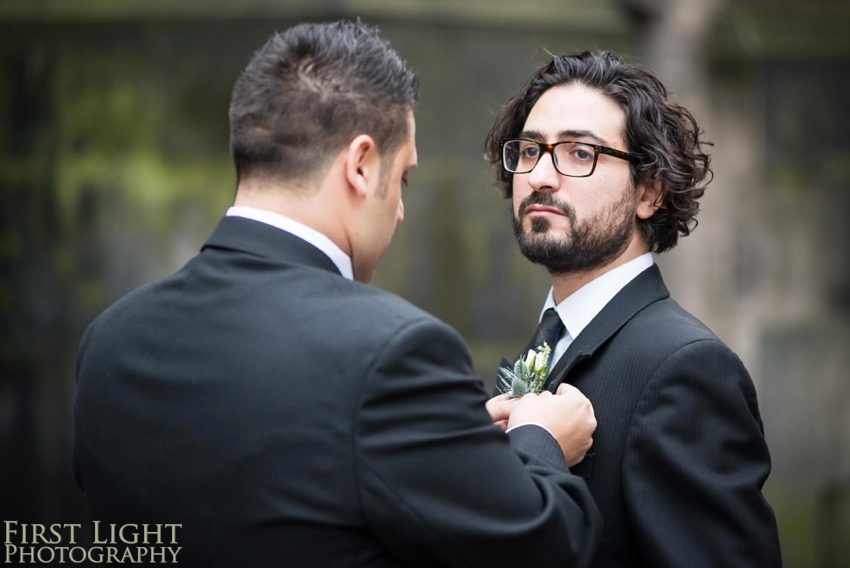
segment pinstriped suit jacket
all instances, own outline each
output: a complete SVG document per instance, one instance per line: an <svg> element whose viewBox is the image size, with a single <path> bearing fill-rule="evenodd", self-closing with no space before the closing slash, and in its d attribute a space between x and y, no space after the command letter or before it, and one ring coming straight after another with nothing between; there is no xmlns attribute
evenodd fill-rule
<svg viewBox="0 0 850 568"><path fill-rule="evenodd" d="M575 385L593 402L598 425L589 455L571 471L585 478L604 518L603 539L592 566L600 568L629 567L664 568L703 567L778 567L781 561L775 516L760 492L771 467L753 383L739 358L699 321L672 300L656 265L639 275L617 295L575 339L551 373L548 386L553 392L562 381Z"/></svg>

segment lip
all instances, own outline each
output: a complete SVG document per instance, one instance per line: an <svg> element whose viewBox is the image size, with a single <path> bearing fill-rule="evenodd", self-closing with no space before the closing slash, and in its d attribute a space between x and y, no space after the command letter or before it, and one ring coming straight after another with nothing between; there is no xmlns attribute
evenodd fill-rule
<svg viewBox="0 0 850 568"><path fill-rule="evenodd" d="M550 214L554 215L565 216L563 212L555 208L547 206L539 205L531 205L526 208L524 215L529 216L536 214Z"/></svg>

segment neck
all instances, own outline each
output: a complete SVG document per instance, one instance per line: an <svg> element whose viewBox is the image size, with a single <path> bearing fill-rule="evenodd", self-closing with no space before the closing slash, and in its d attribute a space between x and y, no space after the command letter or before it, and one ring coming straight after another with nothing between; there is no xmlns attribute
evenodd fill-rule
<svg viewBox="0 0 850 568"><path fill-rule="evenodd" d="M581 288L606 273L633 260L646 253L650 249L636 230L625 250L611 262L601 267L587 271L552 275L553 297L556 305L560 303Z"/></svg>
<svg viewBox="0 0 850 568"><path fill-rule="evenodd" d="M345 230L345 225L341 221L332 192L320 187L309 187L272 181L263 181L249 180L240 183L237 190L234 206L244 206L269 211L289 218L313 229L325 235L350 257L351 253L351 246Z"/></svg>

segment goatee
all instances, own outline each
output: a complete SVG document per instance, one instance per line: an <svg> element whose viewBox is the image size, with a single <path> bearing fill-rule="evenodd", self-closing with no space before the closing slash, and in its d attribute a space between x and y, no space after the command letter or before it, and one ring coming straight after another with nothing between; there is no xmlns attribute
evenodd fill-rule
<svg viewBox="0 0 850 568"><path fill-rule="evenodd" d="M522 254L532 262L544 266L553 274L566 274L587 272L605 266L619 256L628 246L636 223L634 198L634 191L625 191L622 199L594 217L578 222L574 209L568 204L557 201L551 193L534 191L520 205L518 214L513 215L514 232ZM569 219L570 228L567 234L553 234L550 230L550 223L547 218L537 217L532 220L529 232L524 231L522 222L526 208L533 204L543 205L558 209Z"/></svg>

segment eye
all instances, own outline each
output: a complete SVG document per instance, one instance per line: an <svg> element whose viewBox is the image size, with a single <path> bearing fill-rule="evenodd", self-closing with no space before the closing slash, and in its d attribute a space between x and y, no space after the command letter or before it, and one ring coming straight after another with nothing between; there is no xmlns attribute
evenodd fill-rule
<svg viewBox="0 0 850 568"><path fill-rule="evenodd" d="M536 145L530 144L521 149L521 156L524 158L536 158L539 153L539 149Z"/></svg>
<svg viewBox="0 0 850 568"><path fill-rule="evenodd" d="M592 161L594 155L592 150L588 148L582 147L576 147L571 154L571 157L581 161Z"/></svg>

